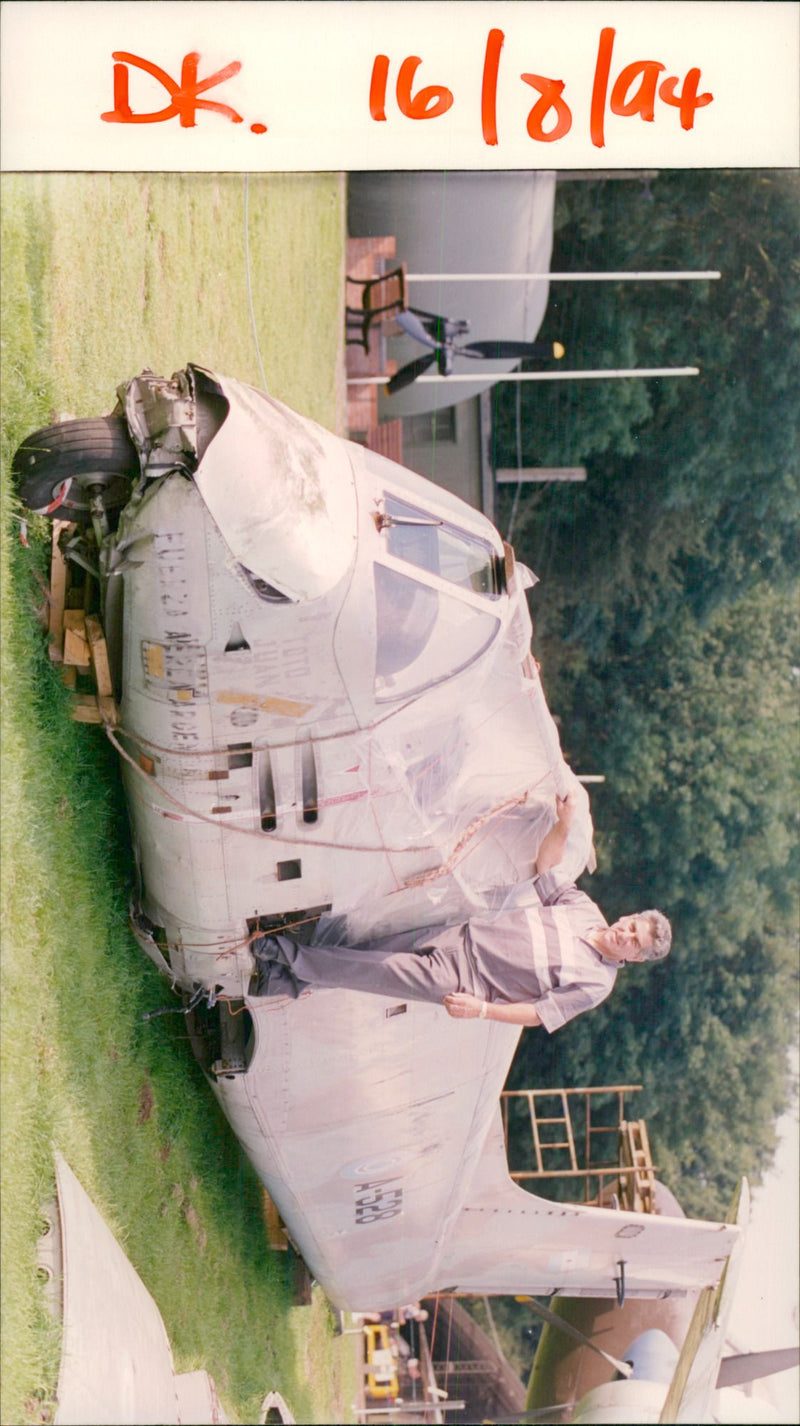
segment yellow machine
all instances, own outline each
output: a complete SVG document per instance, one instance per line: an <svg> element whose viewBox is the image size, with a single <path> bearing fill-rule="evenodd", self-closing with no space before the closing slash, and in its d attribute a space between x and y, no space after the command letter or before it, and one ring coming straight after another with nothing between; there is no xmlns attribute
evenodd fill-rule
<svg viewBox="0 0 800 1426"><path fill-rule="evenodd" d="M385 1324L370 1324L364 1326L367 1372L366 1389L369 1395L376 1398L396 1398L399 1393L396 1359L391 1347L389 1329Z"/></svg>

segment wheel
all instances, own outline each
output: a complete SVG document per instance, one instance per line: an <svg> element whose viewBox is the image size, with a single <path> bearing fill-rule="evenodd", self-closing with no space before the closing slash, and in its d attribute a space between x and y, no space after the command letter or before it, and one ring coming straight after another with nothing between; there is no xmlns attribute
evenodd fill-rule
<svg viewBox="0 0 800 1426"><path fill-rule="evenodd" d="M89 522L92 497L100 493L107 513L118 511L127 503L133 481L139 474L139 460L125 421L121 416L67 421L38 431L27 437L15 453L12 469L19 497L31 512L84 524Z"/></svg>

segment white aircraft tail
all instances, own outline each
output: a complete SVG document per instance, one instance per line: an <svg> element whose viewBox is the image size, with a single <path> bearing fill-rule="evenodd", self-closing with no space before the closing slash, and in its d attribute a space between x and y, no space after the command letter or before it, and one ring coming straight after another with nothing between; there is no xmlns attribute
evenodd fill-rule
<svg viewBox="0 0 800 1426"><path fill-rule="evenodd" d="M520 1189L509 1177L499 1110L495 1129L489 1137L468 1198L457 1219L438 1268L438 1280L450 1289L467 1294L516 1294L606 1297L657 1297L717 1286L741 1230L735 1225L627 1212L553 1202Z"/></svg>

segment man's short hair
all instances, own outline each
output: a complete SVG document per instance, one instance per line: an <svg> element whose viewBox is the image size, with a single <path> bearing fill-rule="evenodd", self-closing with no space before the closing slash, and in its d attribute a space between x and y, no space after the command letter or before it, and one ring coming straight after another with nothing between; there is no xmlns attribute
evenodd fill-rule
<svg viewBox="0 0 800 1426"><path fill-rule="evenodd" d="M641 960L654 961L662 959L670 952L672 935L670 922L659 910L651 909L638 913L648 921L651 934L651 945L642 953Z"/></svg>

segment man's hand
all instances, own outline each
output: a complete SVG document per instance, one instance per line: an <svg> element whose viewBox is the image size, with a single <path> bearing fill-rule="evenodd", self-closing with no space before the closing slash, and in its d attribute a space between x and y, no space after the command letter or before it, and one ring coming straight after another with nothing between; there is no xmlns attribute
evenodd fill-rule
<svg viewBox="0 0 800 1426"><path fill-rule="evenodd" d="M487 1003L475 996L465 992L457 992L446 995L443 1002L449 1015L455 1018L471 1019L480 1017L485 1005L486 1011L485 1018L503 1023L532 1027L542 1023L534 1003L503 1004L497 1003Z"/></svg>
<svg viewBox="0 0 800 1426"><path fill-rule="evenodd" d="M479 1017L484 1004L482 1000L472 994L461 992L457 992L446 995L443 1002L448 1014L452 1017L470 1019Z"/></svg>
<svg viewBox="0 0 800 1426"><path fill-rule="evenodd" d="M571 827L578 802L577 792L571 787L564 798L556 797L556 806L557 822L567 830Z"/></svg>
<svg viewBox="0 0 800 1426"><path fill-rule="evenodd" d="M540 874L550 870L561 861L566 846L569 830L572 824L578 805L578 794L574 787L571 787L564 798L556 797L556 821L543 840L535 864L536 871Z"/></svg>

